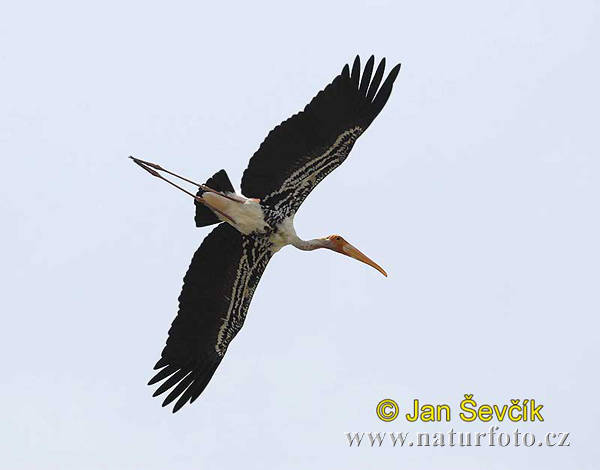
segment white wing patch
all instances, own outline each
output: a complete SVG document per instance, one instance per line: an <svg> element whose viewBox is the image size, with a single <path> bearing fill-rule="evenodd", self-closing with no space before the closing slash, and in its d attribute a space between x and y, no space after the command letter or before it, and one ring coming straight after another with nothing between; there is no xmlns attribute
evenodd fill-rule
<svg viewBox="0 0 600 470"><path fill-rule="evenodd" d="M288 233L276 233L271 235L271 241L268 237L244 236L242 253L230 294L226 297L229 302L227 311L218 332L215 348L218 355L223 357L229 344L242 327L253 295L259 280L271 256L280 248L289 243ZM272 227L277 226L285 219L293 220L294 213L314 187L326 176L344 161L356 140L364 130L357 126L340 134L332 145L316 157L308 155L305 162L285 179L280 187L265 197L261 203L269 208L267 222ZM227 207L219 208L232 217L238 224L233 226L246 236L255 231L265 232L265 217L260 204L253 202L239 204L206 192L203 197L216 197L226 202ZM255 205L261 211L259 215L251 204ZM277 243L277 234L283 239Z"/></svg>
<svg viewBox="0 0 600 470"><path fill-rule="evenodd" d="M345 160L354 143L362 133L363 129L357 126L341 133L332 145L322 154L316 157L306 156L306 162L285 179L281 186L265 197L262 202L266 205L270 204L275 211L284 210L287 216L294 212L301 204L305 198L316 185Z"/></svg>
<svg viewBox="0 0 600 470"><path fill-rule="evenodd" d="M260 279L272 254L268 247L268 242L254 238L248 238L244 237L242 255L237 270L231 293L226 297L229 301L229 306L218 332L215 347L217 354L222 357L225 353L229 344L243 326L252 297Z"/></svg>

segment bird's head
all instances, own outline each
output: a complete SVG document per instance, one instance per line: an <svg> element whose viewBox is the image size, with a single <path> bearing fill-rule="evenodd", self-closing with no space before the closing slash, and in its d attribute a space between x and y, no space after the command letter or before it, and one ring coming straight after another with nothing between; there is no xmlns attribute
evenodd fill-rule
<svg viewBox="0 0 600 470"><path fill-rule="evenodd" d="M355 259L364 263L374 268L382 274L387 277L387 273L379 265L369 258L339 235L330 235L324 239L324 247Z"/></svg>

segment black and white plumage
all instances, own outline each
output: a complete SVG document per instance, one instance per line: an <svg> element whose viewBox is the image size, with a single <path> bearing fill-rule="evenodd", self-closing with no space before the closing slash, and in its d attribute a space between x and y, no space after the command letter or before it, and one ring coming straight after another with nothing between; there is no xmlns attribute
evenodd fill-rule
<svg viewBox="0 0 600 470"><path fill-rule="evenodd" d="M169 338L154 369L160 369L148 384L163 382L153 396L169 391L163 406L176 400L174 413L187 403L195 401L205 388L224 356L230 343L242 327L255 289L270 259L279 249L288 244L307 251L319 248L328 248L364 262L385 273L379 266L338 235L303 242L298 238L293 227L293 218L301 204L319 182L345 160L359 136L368 128L387 102L401 65L395 66L384 81L385 58L381 61L374 73L374 56L368 60L361 77L360 59L356 57L351 71L349 65L299 113L288 119L271 131L251 160L242 178L241 189L244 196L236 195L225 171L221 170L201 186L196 196L196 226L219 224L205 239L195 254L187 273L179 300L179 311L169 331ZM162 177L154 170L161 170L181 178L157 165L133 159L155 176Z"/></svg>

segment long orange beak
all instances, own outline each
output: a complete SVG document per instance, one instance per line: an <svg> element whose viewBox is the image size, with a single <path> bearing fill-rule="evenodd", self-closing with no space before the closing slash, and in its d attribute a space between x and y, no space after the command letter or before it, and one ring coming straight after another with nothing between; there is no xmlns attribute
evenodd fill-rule
<svg viewBox="0 0 600 470"><path fill-rule="evenodd" d="M379 266L379 265L369 258L356 248L347 242L342 245L340 252L348 256L364 263L374 268L386 277L388 276L384 269Z"/></svg>

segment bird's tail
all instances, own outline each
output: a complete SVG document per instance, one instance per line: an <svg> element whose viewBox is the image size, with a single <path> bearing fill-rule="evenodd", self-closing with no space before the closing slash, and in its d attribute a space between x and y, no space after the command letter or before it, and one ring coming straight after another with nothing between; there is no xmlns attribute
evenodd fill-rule
<svg viewBox="0 0 600 470"><path fill-rule="evenodd" d="M195 214L195 222L197 227L202 227L207 226L221 222L220 220L211 209L197 201L195 201L195 205L196 209ZM222 169L213 175L205 184L207 187L216 191L234 193L234 189L225 170ZM205 191L199 188L197 196L201 196Z"/></svg>

